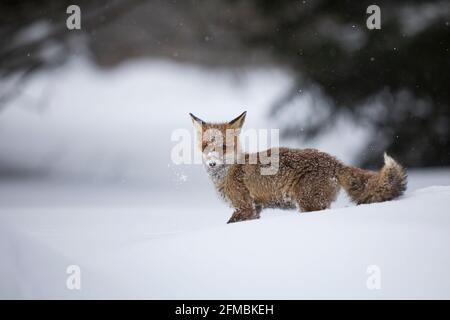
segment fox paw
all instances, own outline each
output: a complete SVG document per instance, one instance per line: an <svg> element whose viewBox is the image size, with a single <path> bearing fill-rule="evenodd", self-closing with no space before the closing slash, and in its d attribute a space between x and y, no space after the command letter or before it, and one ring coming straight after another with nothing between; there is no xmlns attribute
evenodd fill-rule
<svg viewBox="0 0 450 320"><path fill-rule="evenodd" d="M228 220L227 224L232 223L244 221L249 220L259 219L259 215L246 216L238 215L234 215Z"/></svg>
<svg viewBox="0 0 450 320"><path fill-rule="evenodd" d="M241 221L243 221L238 218L239 217L232 216L227 222L227 224L233 223Z"/></svg>

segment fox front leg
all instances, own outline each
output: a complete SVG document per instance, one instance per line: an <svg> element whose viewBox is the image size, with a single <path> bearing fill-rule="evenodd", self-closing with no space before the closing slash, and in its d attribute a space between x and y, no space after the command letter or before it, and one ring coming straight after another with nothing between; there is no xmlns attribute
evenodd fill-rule
<svg viewBox="0 0 450 320"><path fill-rule="evenodd" d="M259 214L260 210L252 209L254 208L247 208L243 209L236 209L231 217L228 221L227 223L231 223L243 221L248 220L258 219L260 216Z"/></svg>

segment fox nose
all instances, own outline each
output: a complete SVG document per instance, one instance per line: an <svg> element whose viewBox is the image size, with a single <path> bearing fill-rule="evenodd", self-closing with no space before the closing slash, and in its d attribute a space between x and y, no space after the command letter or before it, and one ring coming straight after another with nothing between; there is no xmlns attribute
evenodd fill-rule
<svg viewBox="0 0 450 320"><path fill-rule="evenodd" d="M209 165L211 167L215 167L216 165L216 163L214 162L210 162Z"/></svg>

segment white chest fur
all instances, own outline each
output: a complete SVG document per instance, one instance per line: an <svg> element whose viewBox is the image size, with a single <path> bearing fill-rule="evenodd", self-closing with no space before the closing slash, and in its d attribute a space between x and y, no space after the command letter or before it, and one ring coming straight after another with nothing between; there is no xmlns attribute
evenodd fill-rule
<svg viewBox="0 0 450 320"><path fill-rule="evenodd" d="M218 192L219 196L227 202L229 202L229 200L225 193L224 194L223 186L225 179L229 171L230 166L228 165L218 165L215 167L211 167L207 165L205 165L206 170L215 187L216 191Z"/></svg>

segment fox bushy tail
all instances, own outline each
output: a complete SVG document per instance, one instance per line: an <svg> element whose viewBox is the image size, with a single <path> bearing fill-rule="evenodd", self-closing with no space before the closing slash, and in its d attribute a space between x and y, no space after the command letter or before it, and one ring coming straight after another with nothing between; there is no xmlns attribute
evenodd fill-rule
<svg viewBox="0 0 450 320"><path fill-rule="evenodd" d="M381 202L393 199L402 195L406 189L407 183L407 176L404 168L400 165L392 158L385 153L384 158L385 163L383 167L379 172L375 172L361 169L356 167L344 166L338 171L337 178L339 183L354 202L358 204Z"/></svg>

